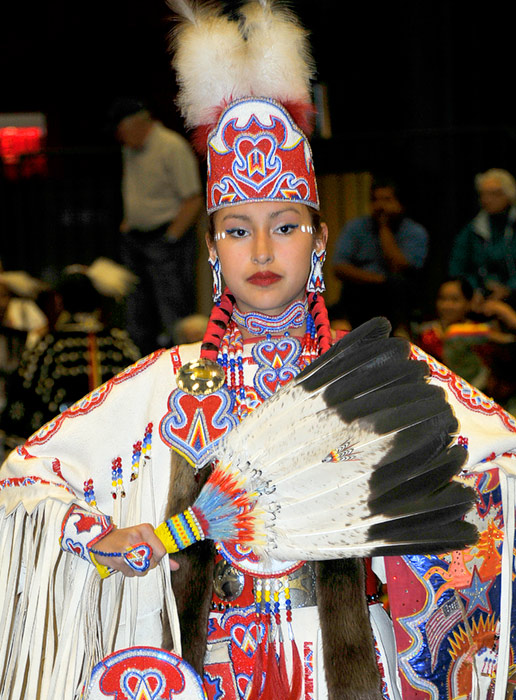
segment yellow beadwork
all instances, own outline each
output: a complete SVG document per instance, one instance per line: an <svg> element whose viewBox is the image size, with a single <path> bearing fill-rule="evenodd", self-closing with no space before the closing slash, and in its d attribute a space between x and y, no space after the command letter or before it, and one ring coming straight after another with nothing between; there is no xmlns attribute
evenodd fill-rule
<svg viewBox="0 0 516 700"><path fill-rule="evenodd" d="M104 579L108 577L113 573L108 567L101 564L97 561L95 556L92 552L88 550L92 562L95 566L101 578Z"/></svg>
<svg viewBox="0 0 516 700"><path fill-rule="evenodd" d="M155 534L160 540L164 546L168 554L177 553L179 549L168 527L166 522L162 522L155 530Z"/></svg>

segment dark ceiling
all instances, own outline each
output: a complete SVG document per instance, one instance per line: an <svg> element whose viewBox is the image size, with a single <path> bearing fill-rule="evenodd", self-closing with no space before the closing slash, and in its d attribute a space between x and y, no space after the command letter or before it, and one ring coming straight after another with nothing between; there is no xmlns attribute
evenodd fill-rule
<svg viewBox="0 0 516 700"><path fill-rule="evenodd" d="M513 29L502 16L473 14L472 7L443 0L431 3L413 2L386 3L378 8L371 3L349 3L342 0L296 0L291 3L310 30L320 80L328 84L334 134L426 128L489 126L513 122L509 106L513 81ZM147 98L163 120L180 128L172 103L175 85L166 50L166 35L171 23L164 0L93 0L80 4L62 0L53 0L29 7L17 2L3 9L0 60L2 68L2 111L43 110L49 117L50 143L72 145L90 143L102 138L102 127L108 103L118 94L136 93Z"/></svg>

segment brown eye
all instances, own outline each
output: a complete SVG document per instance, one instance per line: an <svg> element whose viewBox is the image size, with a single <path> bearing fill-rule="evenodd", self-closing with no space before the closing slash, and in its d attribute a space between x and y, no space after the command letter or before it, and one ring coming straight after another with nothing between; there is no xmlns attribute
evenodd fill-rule
<svg viewBox="0 0 516 700"><path fill-rule="evenodd" d="M275 230L282 235L286 235L290 233L298 227L298 225L292 224L285 224L281 226L280 226Z"/></svg>
<svg viewBox="0 0 516 700"><path fill-rule="evenodd" d="M235 228L233 229L228 229L226 230L226 234L234 238L243 238L250 234L247 230L240 228Z"/></svg>

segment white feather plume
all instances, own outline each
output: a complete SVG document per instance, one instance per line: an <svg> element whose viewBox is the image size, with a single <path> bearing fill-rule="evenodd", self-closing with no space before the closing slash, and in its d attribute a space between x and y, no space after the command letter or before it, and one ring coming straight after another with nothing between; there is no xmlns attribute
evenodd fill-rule
<svg viewBox="0 0 516 700"><path fill-rule="evenodd" d="M212 122L214 110L225 101L245 94L246 75L245 44L237 23L221 15L219 6L213 3L203 4L187 0L170 0L169 5L179 17L179 23L173 32L171 49L175 52L172 64L176 71L179 85L178 105L188 128Z"/></svg>
<svg viewBox="0 0 516 700"><path fill-rule="evenodd" d="M169 5L176 14L179 21L172 35L171 49L174 55L172 64L176 71L180 90L177 102L188 129L215 122L221 107L229 101L248 96L271 97L283 103L288 101L310 104L310 82L315 70L309 49L308 35L294 14L277 2L266 0L252 0L241 7L241 21L237 22L222 14L220 6L213 2L200 4L197 0L169 0Z"/></svg>
<svg viewBox="0 0 516 700"><path fill-rule="evenodd" d="M310 52L308 40L308 32L302 27L295 14L273 0L253 0L244 5L241 10L244 21L243 29L247 42L247 69L249 77L249 93L277 99L281 102L288 100L310 102L310 80L314 77L315 67Z"/></svg>

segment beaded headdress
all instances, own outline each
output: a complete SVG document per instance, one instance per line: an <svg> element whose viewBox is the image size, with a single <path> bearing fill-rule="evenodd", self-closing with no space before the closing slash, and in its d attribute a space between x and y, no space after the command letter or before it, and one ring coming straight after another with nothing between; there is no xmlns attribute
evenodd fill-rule
<svg viewBox="0 0 516 700"><path fill-rule="evenodd" d="M275 0L248 0L240 9L237 19L224 15L218 4L201 5L183 0L171 0L170 5L181 18L173 36L174 65L179 83L178 103L187 127L194 130L193 141L197 150L207 156L207 209L209 214L222 207L248 202L277 200L301 202L318 210L319 202L311 149L308 140L314 111L310 95L310 81L314 71L305 31L294 14Z"/></svg>

